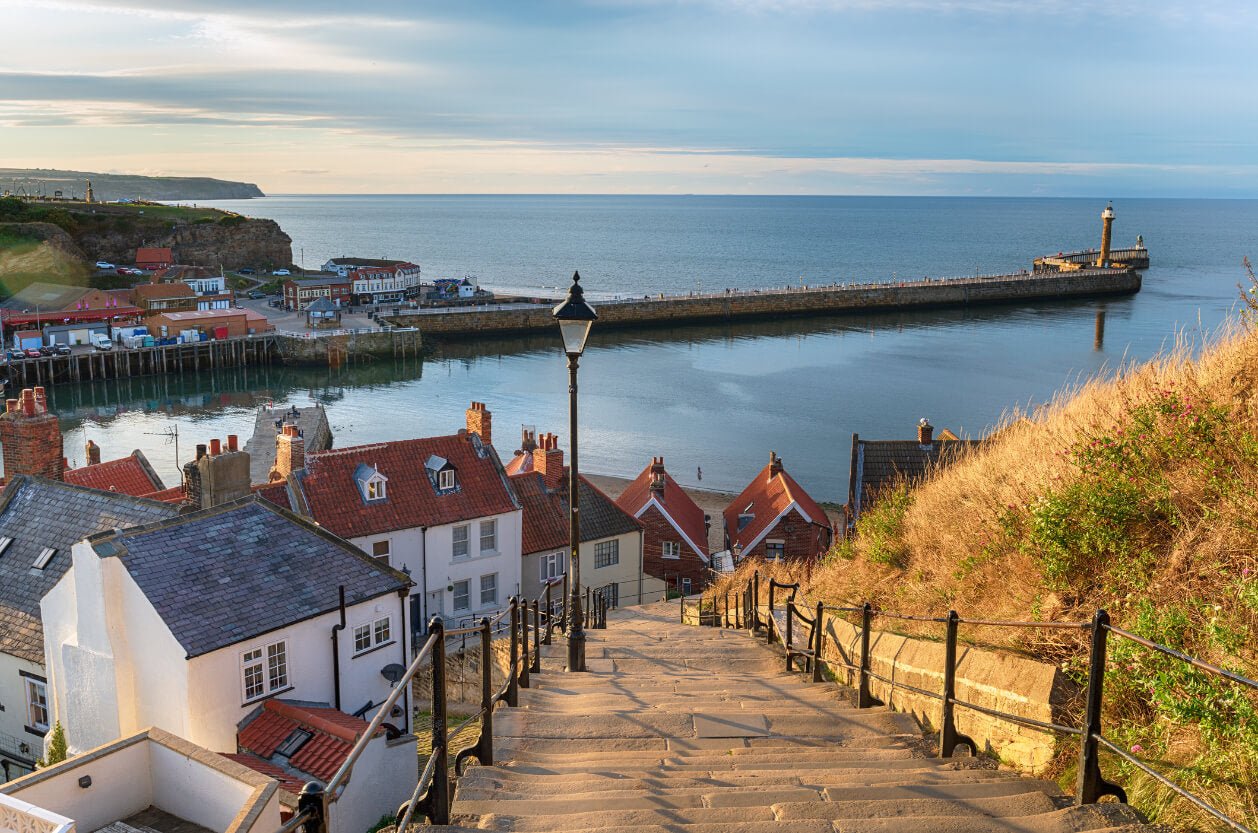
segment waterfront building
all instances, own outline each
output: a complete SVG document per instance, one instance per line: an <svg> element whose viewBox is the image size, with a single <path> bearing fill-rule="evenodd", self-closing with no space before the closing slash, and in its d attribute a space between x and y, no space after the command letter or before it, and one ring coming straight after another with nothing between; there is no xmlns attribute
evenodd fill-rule
<svg viewBox="0 0 1258 833"><path fill-rule="evenodd" d="M73 544L98 533L173 518L179 508L168 504L17 473L8 468L11 442L6 434L5 447L8 482L0 496L0 706L0 779L7 780L33 769L35 760L43 754L44 737L52 724L52 702L45 665L45 631L39 600L69 571Z"/></svg>
<svg viewBox="0 0 1258 833"><path fill-rule="evenodd" d="M89 537L71 546L69 567L41 601L50 716L63 724L70 749L78 752L156 724L210 750L236 750L239 728L257 716L265 701L274 698L327 704L336 710L366 716L390 694L391 683L380 673L387 665L409 662L407 607L408 578L319 526L251 496L219 506ZM409 697L389 719L404 735L409 729Z"/></svg>
<svg viewBox="0 0 1258 833"><path fill-rule="evenodd" d="M725 546L735 554L737 559L757 557L769 560L799 559L816 560L828 551L833 539L833 527L826 513L786 471L782 461L774 452L770 452L770 461L724 511Z"/></svg>
<svg viewBox="0 0 1258 833"><path fill-rule="evenodd" d="M167 282L155 282L137 285L132 289L131 298L132 304L141 309L145 316L160 312L171 312L197 310L198 293L190 286L180 280Z"/></svg>
<svg viewBox="0 0 1258 833"><path fill-rule="evenodd" d="M278 438L277 475L289 468L285 497L295 509L384 563L408 574L414 583L411 592L412 620L416 630L424 629L433 615L455 622L469 622L497 612L521 587L521 506L492 444L492 414L479 402L468 411L467 429L453 435L372 444L315 453L302 452L301 468L292 470L297 438L283 434Z"/></svg>
<svg viewBox="0 0 1258 833"><path fill-rule="evenodd" d="M11 297L0 302L0 325L7 334L18 328L26 329L48 324L56 325L105 322L120 323L136 320L143 310L129 301L107 291L90 288L36 282L28 285ZM86 343L77 341L70 341L66 343Z"/></svg>
<svg viewBox="0 0 1258 833"><path fill-rule="evenodd" d="M917 440L864 440L853 432L848 497L844 509L846 534L850 535L863 512L867 512L887 490L900 483L913 483L921 480L939 467L949 465L968 450L977 446L980 441L961 440L945 427L937 437L928 419L924 418L917 423Z"/></svg>
<svg viewBox="0 0 1258 833"><path fill-rule="evenodd" d="M276 328L264 315L251 309L223 309L167 311L152 314L144 319L151 333L159 337L175 337L183 335L218 339L233 338L272 331Z"/></svg>
<svg viewBox="0 0 1258 833"><path fill-rule="evenodd" d="M420 291L420 266L404 261L383 265L361 266L347 271L346 275L352 282L352 293L356 303L366 304L399 303L418 295Z"/></svg>
<svg viewBox="0 0 1258 833"><path fill-rule="evenodd" d="M0 817L6 821L5 829L35 833L87 833L98 830L125 833L135 831L175 833L274 833L282 823L281 789L276 780L154 726L49 766L0 787Z"/></svg>
<svg viewBox="0 0 1258 833"><path fill-rule="evenodd" d="M646 573L657 578L686 595L703 590L711 573L708 538L710 519L665 469L663 457L656 457L625 490L616 501L617 506L637 519L643 526L643 568Z"/></svg>
<svg viewBox="0 0 1258 833"><path fill-rule="evenodd" d="M102 462L100 458L100 447L90 439L85 446L85 466L64 469L64 481L71 484L139 497L161 499L160 495L168 490L141 450L136 449L126 457Z"/></svg>
<svg viewBox="0 0 1258 833"><path fill-rule="evenodd" d="M537 598L549 580L560 578L567 572L570 547L569 471L555 434L537 436L525 429L522 446L506 467L523 509L523 539L522 592L526 598ZM643 572L643 525L582 476L579 480L579 552L582 583L618 606L660 601L665 595L665 582ZM559 589L552 592L557 603L563 595Z"/></svg>
<svg viewBox="0 0 1258 833"><path fill-rule="evenodd" d="M352 281L342 276L332 274L286 280L282 286L283 302L285 309L292 311L305 311L315 300L326 299L339 306L349 305L352 299Z"/></svg>

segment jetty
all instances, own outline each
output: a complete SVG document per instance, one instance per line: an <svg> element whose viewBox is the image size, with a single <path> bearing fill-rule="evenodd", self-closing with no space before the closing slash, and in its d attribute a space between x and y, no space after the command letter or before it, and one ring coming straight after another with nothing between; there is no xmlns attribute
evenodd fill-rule
<svg viewBox="0 0 1258 833"><path fill-rule="evenodd" d="M1007 274L885 282L847 283L825 285L654 296L597 303L600 328L658 327L700 322L733 322L738 320L862 313L877 311L944 308L1066 300L1135 294L1141 287L1142 277L1134 267L1060 269L1044 269ZM489 334L523 333L553 330L554 324L549 303L517 303L458 308L402 310L391 316L381 316L395 325L419 327L425 338L451 339L474 338Z"/></svg>

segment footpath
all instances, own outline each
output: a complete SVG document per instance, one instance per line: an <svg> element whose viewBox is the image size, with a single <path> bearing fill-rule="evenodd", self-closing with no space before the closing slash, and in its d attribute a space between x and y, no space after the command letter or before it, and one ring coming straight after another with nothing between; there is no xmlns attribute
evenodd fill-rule
<svg viewBox="0 0 1258 833"><path fill-rule="evenodd" d="M588 630L588 674L564 673L562 639L544 651L543 670L520 695L520 707L495 715L495 767L472 767L457 783L451 828L537 833L594 830L603 833L1073 833L1080 831L1131 833L1150 830L1127 805L1111 803L1077 807L1052 782L1021 777L980 758L936 759L913 718L883 709L855 709L851 690L784 672L780 654L740 631L681 625L675 601L612 612L606 630Z"/></svg>

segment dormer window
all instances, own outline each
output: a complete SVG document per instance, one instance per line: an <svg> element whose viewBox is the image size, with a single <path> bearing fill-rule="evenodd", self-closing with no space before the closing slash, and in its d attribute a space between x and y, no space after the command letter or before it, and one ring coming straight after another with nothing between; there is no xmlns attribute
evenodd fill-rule
<svg viewBox="0 0 1258 833"><path fill-rule="evenodd" d="M446 459L437 455L432 455L425 461L425 469L434 488L439 494L454 491L458 486L457 471L453 464Z"/></svg>
<svg viewBox="0 0 1258 833"><path fill-rule="evenodd" d="M387 479L377 468L364 464L360 464L355 471L354 477L364 501L370 503L382 501L387 498Z"/></svg>
<svg viewBox="0 0 1258 833"><path fill-rule="evenodd" d="M438 473L438 488L443 491L454 489L456 484L455 475L455 471L452 467Z"/></svg>

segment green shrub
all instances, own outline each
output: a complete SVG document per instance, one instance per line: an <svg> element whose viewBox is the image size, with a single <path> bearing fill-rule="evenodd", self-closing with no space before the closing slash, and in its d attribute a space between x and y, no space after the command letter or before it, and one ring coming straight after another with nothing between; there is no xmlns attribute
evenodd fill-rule
<svg viewBox="0 0 1258 833"><path fill-rule="evenodd" d="M890 490L879 495L878 501L871 510L862 514L858 523L860 536L865 545L865 552L868 559L873 562L902 569L907 563L907 548L900 534L905 515L912 502L912 495L907 483L901 482Z"/></svg>

